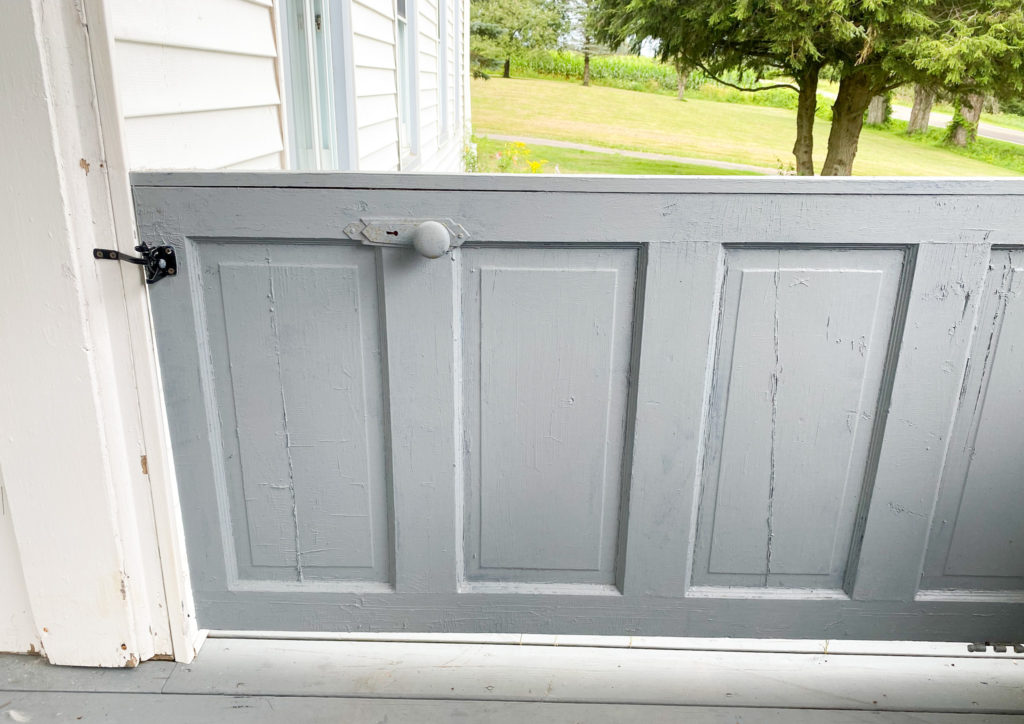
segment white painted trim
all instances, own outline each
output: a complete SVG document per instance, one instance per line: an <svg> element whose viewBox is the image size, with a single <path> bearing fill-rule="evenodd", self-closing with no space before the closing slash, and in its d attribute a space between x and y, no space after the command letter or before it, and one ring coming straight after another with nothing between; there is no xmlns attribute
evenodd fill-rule
<svg viewBox="0 0 1024 724"><path fill-rule="evenodd" d="M900 656L958 658L988 658L1024 660L1024 656L1011 651L1000 653L989 648L984 652L969 652L967 643L955 642L837 640L656 637L642 636L564 635L507 633L418 633L409 632L371 633L352 632L346 633L269 631L202 630L203 639L237 639L275 641L329 641L419 643L439 643L457 645L529 646L568 647L602 649L608 648L780 654Z"/></svg>
<svg viewBox="0 0 1024 724"><path fill-rule="evenodd" d="M284 30L281 20L280 0L271 0L271 10L275 49L276 53L274 58L275 74L279 97L278 112L280 127L282 147L280 158L281 169L289 169L290 160L288 117L288 111L286 105L288 97L285 89L284 46L282 39Z"/></svg>
<svg viewBox="0 0 1024 724"><path fill-rule="evenodd" d="M177 667L161 688L163 694L246 696L346 697L625 704L658 704L680 706L748 707L744 721L790 721L785 717L759 717L754 708L818 709L810 721L832 722L827 709L896 712L1018 713L1024 710L1020 660L868 655L843 656L815 653L714 652L685 650L378 642L276 641L210 640L202 657L189 667ZM863 721L894 721L894 715L864 715ZM685 711L678 712L677 721L689 721ZM735 721L739 718L724 716L718 721ZM621 721L646 721L640 716ZM932 721L927 715L915 720Z"/></svg>
<svg viewBox="0 0 1024 724"><path fill-rule="evenodd" d="M0 170L8 194L0 196L0 212L7 220L12 252L0 275L0 338L18 341L11 354L0 357L0 405L9 415L0 442L10 513L35 626L47 656L52 663L93 666L130 666L154 656L173 654L188 661L195 636L181 525L163 415L145 287L138 267L96 261L91 250L97 246L132 250L134 235L131 196L111 66L111 41L102 0L67 3L33 0L11 6L0 31L5 63L0 64L0 136L20 139L6 151ZM141 464L145 454L151 474Z"/></svg>
<svg viewBox="0 0 1024 724"><path fill-rule="evenodd" d="M146 455L153 517L160 556L161 581L154 577L152 586L160 585L167 606L166 621L154 622L167 628L172 648L153 652L157 655L173 655L175 660L187 663L192 660L200 644L186 554L182 521L147 292L136 270L121 277L135 382L133 393L137 396L140 433ZM90 26L89 37L97 106L100 120L116 246L121 252L132 253L137 241L132 195L125 149L122 118L113 67L113 34L105 0L85 0Z"/></svg>

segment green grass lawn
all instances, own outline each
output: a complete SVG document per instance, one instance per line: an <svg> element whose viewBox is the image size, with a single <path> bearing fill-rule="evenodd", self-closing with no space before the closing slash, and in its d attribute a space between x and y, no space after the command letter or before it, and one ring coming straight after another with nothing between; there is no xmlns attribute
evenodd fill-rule
<svg viewBox="0 0 1024 724"><path fill-rule="evenodd" d="M507 158L511 152L516 159L513 163L517 172L529 171L528 161L541 164L538 173L587 174L680 175L758 175L753 172L660 160L632 158L595 152L539 145L508 148L508 143L483 137L476 137L478 162L476 171L486 173L504 171L499 162L499 153Z"/></svg>
<svg viewBox="0 0 1024 724"><path fill-rule="evenodd" d="M793 164L791 150L795 134L794 112L786 109L700 100L681 102L669 96L601 87L586 88L574 83L545 80L492 78L472 80L473 129L481 137L489 133L557 139L603 146L751 164L773 169ZM1021 174L938 147L909 141L885 129L864 129L854 169L857 175L1004 176ZM817 167L823 162L829 123L819 120L815 127Z"/></svg>

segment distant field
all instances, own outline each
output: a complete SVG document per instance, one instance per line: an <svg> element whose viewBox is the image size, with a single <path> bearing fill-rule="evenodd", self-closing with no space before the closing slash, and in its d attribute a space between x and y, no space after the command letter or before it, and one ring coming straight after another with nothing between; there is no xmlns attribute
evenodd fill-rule
<svg viewBox="0 0 1024 724"><path fill-rule="evenodd" d="M795 124L793 111L787 109L692 99L682 103L671 96L602 87L585 88L576 83L545 80L492 78L472 81L473 127L478 137L493 134L520 135L756 165L772 169L786 169L791 166ZM938 176L1014 176L1018 172L966 157L940 146L911 142L888 130L864 129L854 169L857 175ZM829 123L819 119L815 127L817 167L823 162Z"/></svg>
<svg viewBox="0 0 1024 724"><path fill-rule="evenodd" d="M530 144L525 155L519 150L515 172L529 172L528 160L540 164L538 173L585 174L684 175L757 175L748 171L725 169L709 166L658 160L631 158L601 153ZM478 158L477 171L487 173L502 171L499 161L499 154L509 155L510 151L508 143L483 137L476 138ZM511 153L515 154L518 149L512 148Z"/></svg>

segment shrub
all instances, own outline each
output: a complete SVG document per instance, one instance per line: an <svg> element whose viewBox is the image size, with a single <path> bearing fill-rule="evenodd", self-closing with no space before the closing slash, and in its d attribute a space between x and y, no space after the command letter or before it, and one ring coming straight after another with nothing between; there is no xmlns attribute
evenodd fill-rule
<svg viewBox="0 0 1024 724"><path fill-rule="evenodd" d="M590 74L593 84L641 91L676 92L678 79L675 67L646 57L627 55L591 56ZM513 59L511 69L513 76L534 76L558 78L583 82L584 56L578 52L562 50L558 51L536 51ZM699 83L699 79L691 75L690 84Z"/></svg>

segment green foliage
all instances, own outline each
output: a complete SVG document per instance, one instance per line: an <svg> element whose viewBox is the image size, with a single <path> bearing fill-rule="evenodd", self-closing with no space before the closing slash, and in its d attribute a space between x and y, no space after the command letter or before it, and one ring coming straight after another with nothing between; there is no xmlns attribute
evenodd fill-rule
<svg viewBox="0 0 1024 724"><path fill-rule="evenodd" d="M530 150L543 155L549 161L541 168L541 173L586 174L689 175L757 175L753 172L688 163L629 157L620 155L548 146L536 145ZM506 147L501 142L484 137L476 137L476 142L479 149L481 163L477 171L487 173L499 172L497 155Z"/></svg>
<svg viewBox="0 0 1024 724"><path fill-rule="evenodd" d="M872 97L905 83L916 82L945 89L952 95L995 93L1001 98L1019 95L1024 86L1024 5L1018 0L802 0L795 2L775 0L596 0L598 37L608 43L629 42L637 46L649 37L657 40L663 61L682 60L715 76L731 70L760 79L777 72L796 79L796 84L807 87L823 72L840 83L835 128L846 129L830 138L826 173L849 173L863 112Z"/></svg>
<svg viewBox="0 0 1024 724"><path fill-rule="evenodd" d="M465 142L463 148L463 170L468 173L472 173L477 171L479 167L479 152L476 144L472 142ZM468 133L463 137L468 137Z"/></svg>
<svg viewBox="0 0 1024 724"><path fill-rule="evenodd" d="M955 137L959 129L964 129L969 143L976 140L977 126L973 123L963 116L961 104L955 105L951 121L947 125L943 133L943 142L950 145L955 145Z"/></svg>
<svg viewBox="0 0 1024 724"><path fill-rule="evenodd" d="M908 39L901 51L916 71L924 74L952 95L965 95L969 93L992 94L1000 97L1019 98L1024 89L1024 6L1017 0L975 0L971 2L940 0L931 9L931 21L926 32Z"/></svg>
<svg viewBox="0 0 1024 724"><path fill-rule="evenodd" d="M939 148L970 158L1024 174L1024 146L980 137L966 147L952 146L947 143L947 129L930 128L927 132L903 136L909 142ZM886 129L896 134L905 134L907 125L905 121L892 120Z"/></svg>
<svg viewBox="0 0 1024 724"><path fill-rule="evenodd" d="M492 161L494 170L500 173L541 173L544 166L548 164L548 160L531 158L532 152L526 144L519 142L507 142L499 149L486 154L487 158Z"/></svg>
<svg viewBox="0 0 1024 724"><path fill-rule="evenodd" d="M533 49L553 48L557 43L559 36L564 32L567 22L563 7L558 0L471 0L470 45L471 63L476 73L484 73L499 66L505 61Z"/></svg>
<svg viewBox="0 0 1024 724"><path fill-rule="evenodd" d="M590 78L595 84L632 90L651 91L676 91L678 79L675 68L671 65L640 56L625 55L591 56L590 65ZM546 77L578 81L583 79L584 58L582 53L564 50L552 51L537 51L515 57L512 64L513 74L519 76Z"/></svg>

